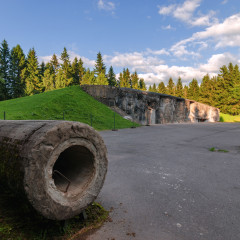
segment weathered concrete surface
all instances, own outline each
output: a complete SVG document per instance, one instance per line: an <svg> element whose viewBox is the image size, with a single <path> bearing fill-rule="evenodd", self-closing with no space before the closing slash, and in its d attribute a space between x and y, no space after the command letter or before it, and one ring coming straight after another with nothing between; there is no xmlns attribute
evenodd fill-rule
<svg viewBox="0 0 240 240"><path fill-rule="evenodd" d="M88 205L94 201L102 187L107 170L107 151L104 143L100 135L92 128L85 124L76 122L56 121L2 121L0 123L0 182L13 190L17 194L26 195L29 201L36 210L44 216L50 219L62 220L70 218L82 212Z"/></svg>
<svg viewBox="0 0 240 240"><path fill-rule="evenodd" d="M124 240L240 240L240 223L240 176L239 172L240 166L240 124L214 123L200 123L198 124L175 124L157 125L132 129L124 129L116 132L106 131L100 133L108 149L109 165L107 177L102 190L97 199L107 209L114 208L110 214L113 222L108 222L87 240L105 240L109 239ZM208 151L211 147L228 150L228 153L214 152Z"/></svg>
<svg viewBox="0 0 240 240"><path fill-rule="evenodd" d="M131 116L134 120L144 125L149 124L174 123L190 122L197 122L201 121L214 122L219 121L219 109L203 104L194 101L163 94L156 93L126 88L120 88L108 86L96 85L82 85L82 89L89 94L99 101L113 108L117 112L121 114L121 111L116 110L116 107L125 112L125 115Z"/></svg>

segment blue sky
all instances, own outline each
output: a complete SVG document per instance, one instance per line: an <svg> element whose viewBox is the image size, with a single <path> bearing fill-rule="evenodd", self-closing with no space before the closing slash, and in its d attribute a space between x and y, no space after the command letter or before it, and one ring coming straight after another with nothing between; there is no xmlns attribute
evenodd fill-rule
<svg viewBox="0 0 240 240"><path fill-rule="evenodd" d="M85 66L92 68L99 50L102 54L107 67L113 66L115 73L119 73L124 67L128 67L132 71L136 70L145 80L148 85L162 81L166 83L171 76L176 81L179 75L186 84L194 78L201 80L202 76L208 73L212 76L218 73L219 67L230 62L240 65L240 0L234 0L99 0L44 0L40 1L34 0L1 0L0 27L0 41L6 39L10 48L20 43L26 55L30 48L34 47L39 58L39 62L49 60L54 52L59 56L65 46L72 59L76 56L82 58Z"/></svg>

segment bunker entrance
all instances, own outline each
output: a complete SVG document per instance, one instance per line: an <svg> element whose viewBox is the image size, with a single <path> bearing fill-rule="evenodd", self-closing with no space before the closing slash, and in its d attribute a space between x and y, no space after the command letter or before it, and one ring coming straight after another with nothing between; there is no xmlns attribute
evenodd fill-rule
<svg viewBox="0 0 240 240"><path fill-rule="evenodd" d="M94 157L92 153L86 148L82 146L72 146L63 151L58 158L53 167L53 173L52 177L53 177L56 188L61 191L73 195L77 195L85 190L85 189L91 181L95 173L94 162Z"/></svg>

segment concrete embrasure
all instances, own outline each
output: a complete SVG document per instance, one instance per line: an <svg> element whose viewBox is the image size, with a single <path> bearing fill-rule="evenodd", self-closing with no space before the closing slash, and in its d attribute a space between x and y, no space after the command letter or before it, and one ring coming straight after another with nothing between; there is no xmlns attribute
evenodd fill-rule
<svg viewBox="0 0 240 240"><path fill-rule="evenodd" d="M107 150L103 141L99 134L92 128L85 124L76 122L56 121L0 121L0 152L1 156L0 167L0 178L2 182L16 192L25 194L32 205L38 212L47 218L57 220L62 220L70 218L82 212L88 205L94 201L102 188L107 170Z"/></svg>

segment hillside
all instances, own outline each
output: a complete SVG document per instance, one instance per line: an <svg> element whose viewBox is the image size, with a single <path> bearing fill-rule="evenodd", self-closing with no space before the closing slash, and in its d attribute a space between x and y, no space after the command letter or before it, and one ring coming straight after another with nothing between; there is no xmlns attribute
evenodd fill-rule
<svg viewBox="0 0 240 240"><path fill-rule="evenodd" d="M31 96L14 99L0 102L0 119L4 119L4 111L7 120L62 120L77 121L86 123L93 126L96 130L113 129L114 125L114 112L106 106L93 98L81 90L80 86L72 86L67 88L55 90ZM116 114L115 119L116 128L126 128L131 127L133 123L127 120L123 119L120 115Z"/></svg>

